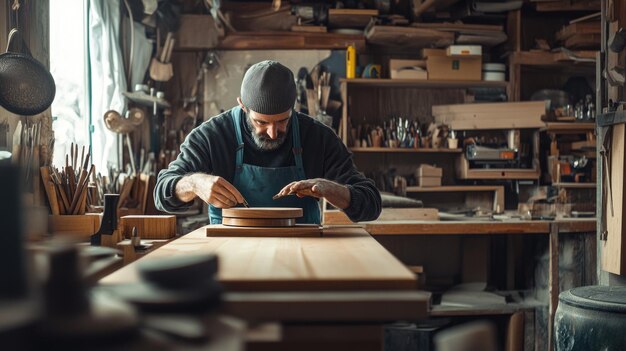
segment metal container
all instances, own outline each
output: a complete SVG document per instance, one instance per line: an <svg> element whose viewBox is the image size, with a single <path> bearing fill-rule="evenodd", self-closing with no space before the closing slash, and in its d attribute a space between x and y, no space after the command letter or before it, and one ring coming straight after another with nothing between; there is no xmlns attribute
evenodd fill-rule
<svg viewBox="0 0 626 351"><path fill-rule="evenodd" d="M617 351L626 349L626 287L604 286L587 286L572 289L561 293L559 297L559 303L555 317L555 345L557 351L589 351L596 350Z"/></svg>

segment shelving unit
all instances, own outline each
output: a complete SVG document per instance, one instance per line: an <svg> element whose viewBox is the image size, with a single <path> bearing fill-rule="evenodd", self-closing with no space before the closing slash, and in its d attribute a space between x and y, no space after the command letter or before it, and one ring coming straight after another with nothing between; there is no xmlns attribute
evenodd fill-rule
<svg viewBox="0 0 626 351"><path fill-rule="evenodd" d="M459 148L455 149L444 149L422 148L398 148L376 147L353 147L349 149L355 153L440 153L444 154L451 153L461 153L463 150Z"/></svg>
<svg viewBox="0 0 626 351"><path fill-rule="evenodd" d="M496 213L503 211L505 207L505 202L504 187L496 185L493 186L489 185L456 185L452 186L423 187L417 186L410 186L406 188L407 193L438 193L443 192L447 193L454 192L461 192L465 193L470 192L493 192L493 206L492 210Z"/></svg>
<svg viewBox="0 0 626 351"><path fill-rule="evenodd" d="M552 186L555 187L563 188L580 189L592 189L596 188L596 184L595 182L593 183L553 183Z"/></svg>
<svg viewBox="0 0 626 351"><path fill-rule="evenodd" d="M504 81L472 81L440 80L425 80L403 79L376 79L357 78L353 79L341 79L340 82L352 85L387 86L392 87L414 87L437 88L458 88L481 87L500 87L505 88L508 86L508 82Z"/></svg>

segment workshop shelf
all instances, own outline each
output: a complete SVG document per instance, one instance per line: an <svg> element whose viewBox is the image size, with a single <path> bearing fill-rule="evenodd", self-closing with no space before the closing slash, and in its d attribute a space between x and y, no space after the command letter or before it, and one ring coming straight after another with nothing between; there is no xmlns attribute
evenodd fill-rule
<svg viewBox="0 0 626 351"><path fill-rule="evenodd" d="M454 149L440 148L436 149L432 148L421 148L417 149L413 148L398 148L376 147L353 147L349 149L356 153L365 153L369 152L378 153L461 153L462 149L458 148Z"/></svg>

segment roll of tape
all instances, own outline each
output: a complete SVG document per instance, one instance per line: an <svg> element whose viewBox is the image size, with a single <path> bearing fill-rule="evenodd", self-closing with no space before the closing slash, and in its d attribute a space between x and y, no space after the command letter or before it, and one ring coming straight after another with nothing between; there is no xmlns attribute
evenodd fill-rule
<svg viewBox="0 0 626 351"><path fill-rule="evenodd" d="M485 81L505 81L505 73L503 72L483 72L482 75L482 79Z"/></svg>

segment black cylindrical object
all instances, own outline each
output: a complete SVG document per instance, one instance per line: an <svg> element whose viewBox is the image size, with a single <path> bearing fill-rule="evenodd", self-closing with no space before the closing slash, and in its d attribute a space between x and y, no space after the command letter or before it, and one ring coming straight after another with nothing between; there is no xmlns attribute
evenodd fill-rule
<svg viewBox="0 0 626 351"><path fill-rule="evenodd" d="M586 351L595 350L620 351L626 349L626 287L602 286L587 286L572 289L561 293L559 297L559 303L555 317L555 342L557 351Z"/></svg>
<svg viewBox="0 0 626 351"><path fill-rule="evenodd" d="M22 217L21 186L22 182L20 168L9 163L1 162L0 167L0 268L0 300L24 298L28 292L28 282L26 266L24 255L23 241L24 229Z"/></svg>

